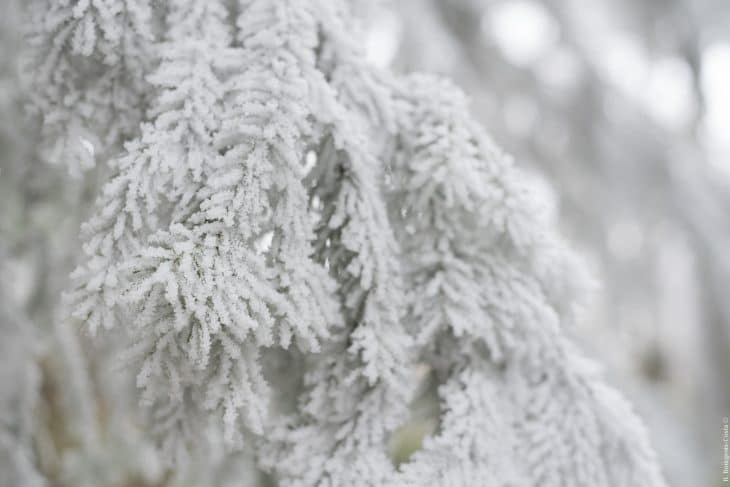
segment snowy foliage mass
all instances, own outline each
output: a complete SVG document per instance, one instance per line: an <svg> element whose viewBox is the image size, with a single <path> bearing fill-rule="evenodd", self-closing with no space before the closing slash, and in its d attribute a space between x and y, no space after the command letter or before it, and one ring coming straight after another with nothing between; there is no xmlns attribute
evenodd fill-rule
<svg viewBox="0 0 730 487"><path fill-rule="evenodd" d="M204 461L208 441L223 446L223 455L238 455L251 480L284 486L454 486L657 487L665 485L640 420L566 337L589 281L581 263L558 237L538 192L470 116L466 97L451 83L424 75L398 76L371 66L365 60L358 19L363 3L343 0L36 0L33 9L27 72L33 87L32 109L43 121L45 159L66 165L76 177L92 170L106 178L80 234L84 253L67 289L63 319L103 341L113 337L124 367L134 368L144 423L167 469ZM431 400L431 426L403 458L396 458L393 446ZM43 483L25 446L7 461L34 486ZM3 320L3 337L23 337L21 320ZM25 444L24 431L1 431L0 442ZM17 360L22 373L34 378L35 370Z"/></svg>

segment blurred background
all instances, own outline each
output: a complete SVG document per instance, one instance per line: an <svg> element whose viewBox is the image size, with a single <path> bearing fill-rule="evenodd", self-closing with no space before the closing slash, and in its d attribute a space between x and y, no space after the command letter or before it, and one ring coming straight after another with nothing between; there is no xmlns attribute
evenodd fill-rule
<svg viewBox="0 0 730 487"><path fill-rule="evenodd" d="M545 181L563 231L587 258L599 283L581 326L574 331L584 348L603 363L610 381L628 394L647 423L670 486L720 486L722 464L721 419L730 414L730 99L730 3L726 0L399 0L385 3L370 12L368 55L374 63L404 72L429 71L449 76L471 96L473 112L499 144Z"/></svg>
<svg viewBox="0 0 730 487"><path fill-rule="evenodd" d="M730 415L730 144L730 0L393 0L367 3L367 52L371 62L401 72L432 71L450 77L470 95L473 111L498 143L541 180L565 235L588 260L599 285L575 334L589 354L601 360L610 381L629 396L646 422L671 487L720 486L722 465L721 418ZM58 320L58 298L77 252L77 232L103 175L95 168L83 181L67 179L64 169L41 163L38 153L38 128L24 117L27 93L19 76L23 0L4 0L0 26L0 355L18 354L13 369L0 369L0 444L31 445L29 409L17 405L40 403L44 434L34 439L43 471L67 485L158 485L164 475L142 433L131 425L130 383L123 386L105 356L109 347L92 346ZM216 479L193 463L187 467L191 485L228 485L222 477L240 480L246 463L225 466L222 452L209 453L218 459Z"/></svg>

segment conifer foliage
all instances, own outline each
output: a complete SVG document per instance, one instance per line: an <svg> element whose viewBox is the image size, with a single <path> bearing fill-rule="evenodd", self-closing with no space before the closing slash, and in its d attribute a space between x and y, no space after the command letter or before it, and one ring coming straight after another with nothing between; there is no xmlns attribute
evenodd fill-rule
<svg viewBox="0 0 730 487"><path fill-rule="evenodd" d="M77 172L100 163L108 177L82 230L83 254L67 295L68 315L93 334L107 329L125 332L124 358L136 369L136 384L152 430L172 469L184 461L206 432L218 431L228 451L251 451L256 467L281 486L418 486L423 485L664 486L641 422L565 337L586 282L581 264L555 235L552 222L526 179L469 116L466 99L451 83L422 75L399 77L365 63L354 1L338 0L36 0L30 71L35 92L34 107L43 118L50 159ZM407 421L424 369L438 400L437 428L408 460L396 466L387 445Z"/></svg>

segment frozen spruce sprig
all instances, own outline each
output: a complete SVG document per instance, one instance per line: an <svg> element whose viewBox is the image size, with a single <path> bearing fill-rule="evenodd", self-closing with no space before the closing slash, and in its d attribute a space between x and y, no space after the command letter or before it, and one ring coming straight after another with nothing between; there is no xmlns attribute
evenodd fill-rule
<svg viewBox="0 0 730 487"><path fill-rule="evenodd" d="M381 190L385 162L380 156L380 140L386 134L375 120L384 118L390 109L379 102L387 97L387 89L377 90L384 98L371 97L361 84L371 79L373 88L378 87L376 80L364 67L362 47L350 41L341 42L347 25L348 11L328 5L320 10L322 29L318 63L321 74L315 78L314 92L322 107L314 114L322 137L313 149L317 162L306 178L311 187L311 205L317 216L316 255L336 281L344 319L344 329L338 330L323 351L308 360L302 396L296 413L273 432L261 454L262 465L271 471L278 484L283 486L338 485L389 485L396 471L388 456L387 443L394 430L406 421L408 403L412 394L412 339L405 330L403 319L406 306L399 249L387 213L387 205ZM367 75L364 80L351 75L359 72Z"/></svg>
<svg viewBox="0 0 730 487"><path fill-rule="evenodd" d="M154 12L153 3L148 0L34 0L30 2L29 42L32 48L28 58L29 80L34 95L30 108L42 118L47 158L50 162L64 164L76 175L94 166L97 159L107 157L115 153L123 142L136 135L144 115L148 88L146 79L153 57L153 43L155 39L153 20Z"/></svg>
<svg viewBox="0 0 730 487"><path fill-rule="evenodd" d="M399 91L400 125L393 160L394 183L391 198L407 271L406 284L411 291L407 321L414 331L422 356L437 377L441 411L439 431L402 467L396 483L416 486L425 478L440 478L443 485L530 485L563 486L664 485L643 427L623 399L603 383L592 364L583 358L566 337L564 326L573 318L568 305L578 297L570 289L579 289L582 273L575 271L576 260L557 241L538 199L510 161L469 117L464 97L448 83L417 76L406 80Z"/></svg>
<svg viewBox="0 0 730 487"><path fill-rule="evenodd" d="M132 17L143 2L49 2L62 21L48 24L86 32L84 15L99 15L112 24L143 18L155 33L150 64L130 63L141 96L124 98L119 114L131 109L142 124L124 122L125 130L110 129L105 110L98 110L98 128L111 152L118 137L125 145L109 162L111 174L83 231L85 258L74 274L75 287L68 296L73 316L93 331L122 328L131 338L127 354L137 367L137 385L162 445L174 456L195 446L211 426L220 430L227 449L246 447L270 478L284 486L546 485L663 486L642 424L565 337L583 283L581 265L553 233L553 224L524 177L469 116L465 97L449 83L421 76L399 78L366 65L352 1L169 0ZM416 368L427 371L439 403L437 429L406 462L396 467L388 456L388 444L398 427L407 422ZM38 74L40 111L52 113L66 90L98 101L96 78L67 62L58 79ZM111 37L88 35L92 41L50 41L61 60L81 55L103 64ZM123 29L126 39L151 39L143 28ZM65 106L62 116L79 117ZM273 373L276 363L290 369ZM94 111L81 114L93 123ZM116 13L124 5L130 15Z"/></svg>
<svg viewBox="0 0 730 487"><path fill-rule="evenodd" d="M375 169L382 168L382 163L366 150L366 126L344 134L339 123L347 102L333 98L331 106L336 108L324 130L328 132L317 149L318 162L309 178L313 186L312 205L319 209L316 253L338 283L338 293L344 314L345 329L338 332L320 354L312 356L304 379L305 392L300 402L298 417L273 435L278 441L271 442L264 456L264 465L272 469L280 485L386 485L394 472L386 447L390 434L407 419L407 406L411 393L409 383L412 340L403 327L404 295L398 250L387 216L385 202L380 196Z"/></svg>
<svg viewBox="0 0 730 487"><path fill-rule="evenodd" d="M242 16L248 20L267 13L271 33L242 27L239 33L241 47L235 46L222 2L174 2L168 15L169 37L160 48L163 63L150 80L159 88L153 121L144 125L140 139L131 143L116 163L120 171L104 189L99 212L86 224L88 262L75 273L80 285L72 296L75 316L88 322L91 328L115 326L119 316L131 327L134 344L130 351L143 364L137 379L145 403L153 406L167 445L176 450L180 438L190 440L204 410L220 415L228 446L240 444L243 429L262 434L268 403L268 387L258 364L259 347L277 344L286 348L293 341L304 350L316 350L339 313L326 270L310 258L314 226L308 214L299 153L309 127L306 86L297 74L298 64L315 60L294 57L273 42L281 32L292 32L297 49L313 51L313 35L289 26L288 9L242 4ZM250 88L280 82L269 95ZM272 63L283 57L291 66Z"/></svg>

